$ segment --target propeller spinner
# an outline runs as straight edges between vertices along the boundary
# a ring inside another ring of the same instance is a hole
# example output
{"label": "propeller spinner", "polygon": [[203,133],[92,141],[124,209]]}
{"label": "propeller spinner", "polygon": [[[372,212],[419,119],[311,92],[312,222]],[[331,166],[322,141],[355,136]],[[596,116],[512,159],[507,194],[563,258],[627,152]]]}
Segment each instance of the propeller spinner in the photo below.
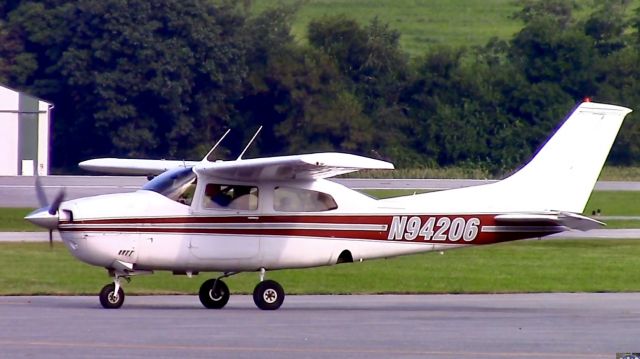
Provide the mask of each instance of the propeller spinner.
{"label": "propeller spinner", "polygon": [[42,207],[32,212],[25,217],[26,220],[38,226],[49,229],[49,241],[50,247],[52,246],[53,236],[53,230],[58,228],[59,220],[59,215],[58,211],[65,195],[65,190],[63,189],[59,192],[57,194],[53,202],[49,205],[40,179],[36,176],[35,186],[36,188],[36,194],[39,202]]}

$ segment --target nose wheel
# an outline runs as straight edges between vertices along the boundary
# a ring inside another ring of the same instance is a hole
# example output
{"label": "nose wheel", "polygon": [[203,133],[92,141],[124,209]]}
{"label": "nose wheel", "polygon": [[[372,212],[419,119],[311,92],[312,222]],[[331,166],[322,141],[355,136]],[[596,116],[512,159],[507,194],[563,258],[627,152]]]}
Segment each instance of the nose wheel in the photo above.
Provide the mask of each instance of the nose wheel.
{"label": "nose wheel", "polygon": [[121,307],[124,302],[125,296],[124,292],[120,286],[114,283],[110,283],[112,284],[105,285],[100,292],[99,296],[100,302],[103,307],[107,309],[117,309]]}

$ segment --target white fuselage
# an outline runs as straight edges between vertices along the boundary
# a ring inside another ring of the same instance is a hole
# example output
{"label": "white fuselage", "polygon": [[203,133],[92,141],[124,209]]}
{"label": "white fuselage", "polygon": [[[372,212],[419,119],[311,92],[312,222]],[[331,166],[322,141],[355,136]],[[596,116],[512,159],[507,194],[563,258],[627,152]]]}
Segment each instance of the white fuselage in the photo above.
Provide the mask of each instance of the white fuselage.
{"label": "white fuselage", "polygon": [[338,203],[338,209],[321,212],[281,212],[274,210],[273,190],[280,184],[268,182],[259,184],[260,196],[259,206],[254,210],[207,209],[202,207],[203,189],[196,190],[191,206],[179,203],[155,192],[145,190],[129,193],[98,196],[69,201],[62,204],[60,230],[62,238],[73,255],[89,264],[110,268],[116,267],[115,261],[131,264],[135,270],[168,270],[178,272],[221,271],[227,272],[310,267],[337,264],[341,254],[354,261],[395,256],[528,237],[537,237],[564,230],[555,226],[536,226],[532,227],[496,226],[493,214],[452,212],[446,213],[424,213],[374,199],[330,181],[319,180],[295,183],[296,187],[331,193]]}

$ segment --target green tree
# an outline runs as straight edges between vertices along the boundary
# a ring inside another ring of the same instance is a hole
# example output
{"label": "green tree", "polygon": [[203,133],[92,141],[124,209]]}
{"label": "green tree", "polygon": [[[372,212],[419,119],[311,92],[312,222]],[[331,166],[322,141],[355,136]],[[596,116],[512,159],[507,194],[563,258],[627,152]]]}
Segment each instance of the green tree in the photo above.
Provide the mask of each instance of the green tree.
{"label": "green tree", "polygon": [[579,9],[579,3],[575,0],[520,0],[519,3],[522,7],[513,16],[514,18],[522,20],[526,24],[538,21],[542,18],[552,18],[558,27],[554,29],[564,29],[574,24],[573,11]]}
{"label": "green tree", "polygon": [[244,14],[230,2],[192,1],[185,2],[174,0],[158,2],[109,0],[100,2],[83,0],[79,1],[24,2],[10,12],[0,38],[0,58],[4,59],[3,72],[12,85],[55,103],[54,162],[57,166],[74,167],[78,160],[99,155],[142,156],[185,156],[202,155],[233,114],[233,101],[238,98],[246,72],[244,60]]}
{"label": "green tree", "polygon": [[236,105],[243,118],[234,126],[245,129],[253,124],[261,124],[265,127],[258,140],[258,147],[262,154],[286,154],[302,152],[336,150],[361,153],[370,147],[370,129],[357,98],[351,94],[334,61],[322,52],[296,44],[290,33],[290,24],[296,9],[288,6],[277,6],[247,21],[247,33],[255,34],[248,39],[250,44],[247,57],[250,70],[245,86],[243,98]]}
{"label": "green tree", "polygon": [[585,22],[584,27],[585,33],[596,41],[596,47],[602,55],[608,55],[617,51],[625,47],[628,41],[625,32],[629,27],[630,22],[626,15],[630,4],[630,0],[607,0],[599,2],[598,7]]}
{"label": "green tree", "polygon": [[339,74],[332,61],[317,51],[295,47],[289,47],[271,55],[263,72],[251,74],[250,92],[237,105],[246,116],[245,123],[259,123],[266,126],[265,134],[261,136],[259,144],[263,153],[279,154],[315,151],[337,150],[353,152],[360,152],[368,147],[370,140],[367,135],[370,131],[362,114],[358,101],[346,90]]}
{"label": "green tree", "polygon": [[528,24],[513,38],[511,49],[511,61],[518,66],[531,83],[537,83],[548,82],[558,84],[568,93],[575,98],[578,99],[593,95],[597,84],[593,75],[593,70],[598,56],[593,40],[583,33],[580,28],[574,26],[558,31],[556,22],[551,17],[544,17]]}
{"label": "green tree", "polygon": [[[413,152],[407,142],[407,138],[412,135],[412,123],[406,116],[406,108],[400,101],[400,97],[408,83],[410,75],[408,56],[400,49],[399,42],[400,34],[375,17],[364,28],[354,20],[343,16],[334,16],[314,20],[309,24],[308,31],[309,44],[329,56],[337,65],[345,80],[348,91],[355,96],[351,102],[355,107],[354,112],[361,111],[370,125],[366,127],[367,137],[371,139],[372,146],[367,153],[390,160],[400,164],[413,162],[415,157],[407,154]],[[374,131],[383,127],[386,131]]]}

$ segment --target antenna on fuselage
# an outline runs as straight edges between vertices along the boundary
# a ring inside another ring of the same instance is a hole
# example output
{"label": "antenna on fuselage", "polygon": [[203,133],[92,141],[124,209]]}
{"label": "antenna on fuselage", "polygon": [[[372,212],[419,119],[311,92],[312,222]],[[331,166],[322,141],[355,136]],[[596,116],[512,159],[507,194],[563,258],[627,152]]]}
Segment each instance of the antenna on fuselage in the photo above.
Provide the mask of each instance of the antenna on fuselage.
{"label": "antenna on fuselage", "polygon": [[211,149],[204,157],[202,160],[203,161],[207,161],[208,158],[218,146],[224,139],[231,130],[230,127],[223,135],[215,144]]}
{"label": "antenna on fuselage", "polygon": [[241,153],[236,160],[241,160],[242,158],[242,157],[248,149],[255,139],[260,132],[263,127],[264,126],[260,126],[247,145]]}

